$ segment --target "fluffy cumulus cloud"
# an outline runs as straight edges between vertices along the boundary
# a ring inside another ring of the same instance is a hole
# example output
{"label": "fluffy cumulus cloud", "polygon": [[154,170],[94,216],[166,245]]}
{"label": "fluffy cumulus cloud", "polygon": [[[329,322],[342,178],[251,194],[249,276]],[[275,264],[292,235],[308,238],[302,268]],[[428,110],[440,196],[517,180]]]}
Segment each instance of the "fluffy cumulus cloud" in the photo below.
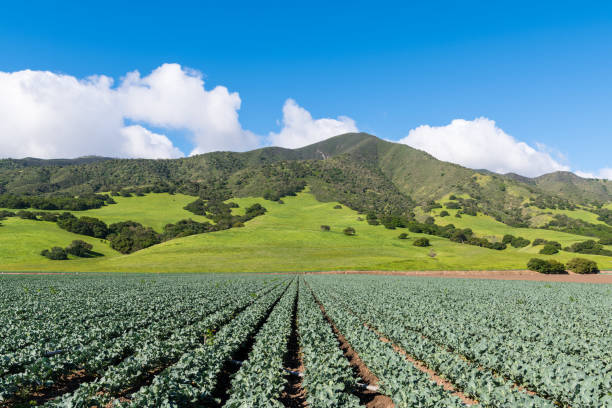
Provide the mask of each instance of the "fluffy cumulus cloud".
{"label": "fluffy cumulus cloud", "polygon": [[282,130],[278,133],[271,132],[269,135],[269,143],[275,146],[290,148],[296,148],[311,144],[340,134],[358,131],[355,121],[349,117],[341,116],[336,119],[327,118],[313,119],[311,114],[307,110],[300,106],[292,99],[287,99],[283,107]]}
{"label": "fluffy cumulus cloud", "polygon": [[473,120],[456,119],[446,126],[435,126],[423,125],[411,130],[400,142],[425,151],[442,160],[459,164],[470,168],[485,169],[500,173],[512,172],[527,176],[536,176],[553,171],[568,170],[570,168],[556,161],[542,146],[536,149],[523,142],[518,141],[498,127],[494,121],[486,118],[478,118]]}
{"label": "fluffy cumulus cloud", "polygon": [[604,169],[600,169],[597,173],[578,171],[573,172],[579,176],[584,178],[588,178],[605,179],[612,180],[612,168],[602,168]]}
{"label": "fluffy cumulus cloud", "polygon": [[[43,71],[0,72],[0,157],[72,157],[91,154],[124,157],[168,158],[183,156],[166,135],[151,132],[147,126],[170,130],[182,130],[192,137],[195,153],[216,150],[245,150],[259,145],[258,137],[241,128],[238,117],[241,101],[238,94],[229,92],[224,86],[218,86],[210,90],[205,89],[201,74],[184,68],[176,64],[164,64],[145,77],[136,72],[128,73],[116,87],[110,77],[97,76],[81,79],[72,76]],[[127,125],[136,121],[138,125]]]}

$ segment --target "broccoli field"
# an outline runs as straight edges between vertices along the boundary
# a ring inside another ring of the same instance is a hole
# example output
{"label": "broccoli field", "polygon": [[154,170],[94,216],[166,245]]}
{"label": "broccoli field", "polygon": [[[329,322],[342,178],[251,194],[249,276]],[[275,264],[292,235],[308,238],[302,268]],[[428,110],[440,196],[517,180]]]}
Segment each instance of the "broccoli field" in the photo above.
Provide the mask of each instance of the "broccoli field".
{"label": "broccoli field", "polygon": [[336,407],[371,406],[419,407],[612,407],[612,289],[609,285],[362,275],[175,275],[95,274],[89,275],[0,275],[0,407],[42,406],[53,407]]}

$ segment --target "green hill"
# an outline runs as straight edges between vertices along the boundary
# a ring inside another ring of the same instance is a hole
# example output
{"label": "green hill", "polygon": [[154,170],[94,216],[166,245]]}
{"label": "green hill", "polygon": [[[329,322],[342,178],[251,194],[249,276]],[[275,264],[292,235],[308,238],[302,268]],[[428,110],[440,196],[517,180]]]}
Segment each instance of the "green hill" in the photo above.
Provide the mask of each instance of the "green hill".
{"label": "green hill", "polygon": [[[8,215],[0,228],[0,259],[7,269],[161,270],[504,269],[525,267],[526,259],[539,251],[540,247],[510,248],[501,251],[481,247],[498,245],[505,234],[519,235],[530,240],[541,238],[556,241],[566,247],[589,239],[612,242],[612,183],[602,180],[586,180],[570,173],[555,173],[531,179],[516,174],[496,174],[485,170],[473,170],[435,159],[430,154],[363,133],[341,135],[298,149],[270,147],[242,153],[216,152],[175,160],[111,159],[91,156],[77,159],[40,160],[29,158],[0,160],[0,207],[13,212],[31,206],[38,214],[21,214],[22,218],[45,219],[43,212],[59,214],[67,209],[88,208],[86,211],[72,211],[77,216],[93,217],[112,229],[111,224],[131,221],[116,228],[126,228],[128,236],[123,237],[124,251],[137,251],[123,256],[108,247],[108,242],[87,238],[95,250],[107,256],[95,259],[72,259],[64,264],[46,260],[38,254],[51,246],[67,246],[72,240],[84,237],[70,232],[83,227],[70,227],[67,231],[47,221],[34,221]],[[396,239],[401,229],[387,229],[410,224],[413,230],[429,229],[436,255]],[[455,228],[473,230],[474,239],[470,246],[449,241],[450,234],[428,226],[453,224]],[[259,202],[270,211],[237,228],[245,206]],[[212,207],[197,215],[183,208],[200,197],[201,205]],[[345,237],[338,229],[349,225],[359,229],[356,237]],[[125,240],[150,238],[145,245],[125,244]],[[330,225],[332,234],[320,235],[320,224]],[[241,205],[232,209],[214,203],[231,202]],[[191,219],[171,228],[171,237],[164,226]],[[593,254],[604,265],[612,258]],[[599,247],[597,254],[612,250],[609,246]],[[565,260],[571,253],[563,251],[557,257]],[[333,205],[339,204],[346,208],[333,211]],[[79,202],[79,207],[69,206],[66,203]],[[104,231],[102,239],[114,231]],[[40,235],[33,239],[39,225]]]}
{"label": "green hill", "polygon": [[[404,229],[390,230],[381,225],[370,225],[356,212],[347,208],[335,209],[336,203],[319,202],[308,190],[293,197],[283,198],[284,204],[253,198],[232,199],[240,205],[237,211],[257,202],[264,203],[267,213],[248,222],[245,227],[178,238],[126,255],[110,250],[106,242],[85,237],[103,257],[87,259],[74,258],[67,261],[51,261],[39,255],[40,249],[55,246],[67,246],[72,240],[84,237],[61,230],[54,223],[7,218],[0,230],[2,270],[69,271],[174,272],[263,272],[329,270],[445,270],[524,269],[527,262],[533,256],[566,261],[576,255],[566,252],[551,256],[536,255],[541,247],[511,248],[499,251],[452,242],[444,238],[410,232]],[[584,237],[551,231],[523,228],[513,228],[482,215],[460,219],[467,225],[471,226],[478,235],[499,239],[507,233],[533,238],[555,239],[565,245],[583,241]],[[144,197],[125,198],[114,205],[118,209],[138,206],[142,209],[162,205],[177,214],[176,202],[168,195],[150,194]],[[588,255],[603,268],[612,269],[612,257]],[[431,241],[431,246],[423,248],[414,246],[413,241],[424,236]],[[357,235],[347,236],[342,231],[349,226],[355,228]],[[408,239],[397,239],[401,232],[408,233]],[[321,231],[321,225],[330,225],[330,232]],[[443,223],[444,218],[435,217],[437,222]],[[177,221],[170,216],[166,221]],[[86,212],[95,215],[95,209]]]}

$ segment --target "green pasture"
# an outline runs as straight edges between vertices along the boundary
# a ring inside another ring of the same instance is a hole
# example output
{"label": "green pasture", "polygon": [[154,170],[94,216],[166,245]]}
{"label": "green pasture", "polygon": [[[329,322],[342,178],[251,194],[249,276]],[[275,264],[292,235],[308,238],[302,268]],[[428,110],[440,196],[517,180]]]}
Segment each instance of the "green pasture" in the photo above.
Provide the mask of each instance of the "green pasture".
{"label": "green pasture", "polygon": [[[450,242],[446,239],[411,233],[405,229],[389,230],[381,226],[372,226],[357,218],[365,217],[347,208],[334,209],[334,202],[325,203],[317,201],[307,190],[296,197],[283,198],[284,204],[253,198],[231,199],[243,208],[258,201],[268,209],[267,214],[249,221],[245,227],[176,239],[127,255],[120,255],[100,241],[65,232],[52,223],[11,218],[4,221],[0,231],[0,270],[161,272],[264,272],[332,270],[483,270],[524,269],[528,260],[536,254],[540,247],[514,248],[498,251]],[[152,194],[145,197],[119,198],[118,204],[84,212],[108,221],[132,219],[154,227],[183,218],[198,218],[181,208],[194,197]],[[507,233],[531,239],[537,238],[554,239],[566,245],[589,238],[539,229],[512,228],[485,216],[454,218],[455,210],[449,210],[452,216],[435,219],[440,224],[453,223],[456,227],[472,228],[479,236],[500,237]],[[63,261],[51,261],[39,255],[40,250],[54,245],[66,246],[74,239],[83,239],[94,244],[94,250],[107,255],[100,258]],[[597,261],[602,269],[612,269],[612,257],[585,256]],[[414,238],[427,237],[432,242],[432,247],[420,248],[412,245]],[[566,261],[576,255],[562,252],[553,256],[540,256]],[[342,231],[349,225],[357,230],[356,236],[345,236]],[[396,237],[402,232],[407,232],[410,238],[402,241]],[[321,231],[320,225],[330,225],[331,232]]]}
{"label": "green pasture", "polygon": [[[148,194],[144,196],[136,196],[128,197],[118,196],[113,198],[117,204],[111,204],[100,208],[83,211],[71,211],[76,217],[85,216],[89,216],[101,219],[108,224],[129,220],[135,221],[161,232],[166,224],[189,218],[201,222],[208,221],[206,217],[198,216],[182,208],[189,203],[194,201],[196,197],[180,194],[176,194],[161,193],[157,194]],[[52,212],[64,212],[62,211],[49,211]]]}

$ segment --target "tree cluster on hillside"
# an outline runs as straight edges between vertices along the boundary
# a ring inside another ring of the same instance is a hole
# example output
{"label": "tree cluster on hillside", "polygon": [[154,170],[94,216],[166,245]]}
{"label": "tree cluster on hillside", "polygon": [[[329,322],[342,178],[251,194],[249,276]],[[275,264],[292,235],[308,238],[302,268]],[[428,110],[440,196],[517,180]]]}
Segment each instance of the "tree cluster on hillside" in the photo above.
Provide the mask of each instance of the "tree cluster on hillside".
{"label": "tree cluster on hillside", "polygon": [[581,220],[569,217],[562,214],[556,214],[551,221],[546,224],[542,228],[550,229],[577,235],[596,237],[603,239],[612,239],[612,227],[607,225],[599,224],[594,224]]}
{"label": "tree cluster on hillside", "polygon": [[29,208],[41,210],[56,210],[81,211],[90,209],[99,208],[107,204],[114,204],[115,202],[108,194],[91,194],[80,196],[72,196],[63,194],[59,195],[26,195],[0,194],[0,207],[15,209],[27,209]]}

